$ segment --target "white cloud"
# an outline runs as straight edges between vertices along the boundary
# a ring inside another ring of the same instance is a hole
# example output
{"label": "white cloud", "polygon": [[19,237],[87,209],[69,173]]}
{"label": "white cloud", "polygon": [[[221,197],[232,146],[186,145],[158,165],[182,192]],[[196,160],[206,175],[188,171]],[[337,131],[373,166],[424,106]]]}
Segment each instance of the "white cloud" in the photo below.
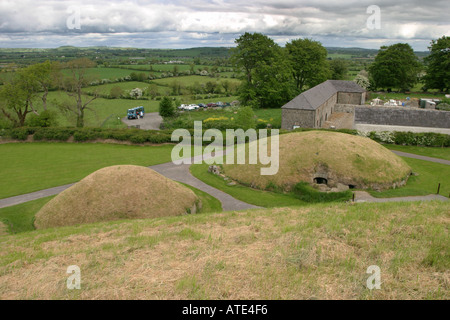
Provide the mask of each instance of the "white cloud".
{"label": "white cloud", "polygon": [[[146,35],[164,47],[175,47],[185,42],[185,46],[207,45],[220,43],[232,45],[234,37],[245,32],[262,32],[276,39],[295,38],[307,36],[322,41],[327,45],[338,43],[354,46],[363,44],[367,47],[379,47],[380,40],[388,42],[410,41],[419,49],[425,50],[431,40],[450,33],[449,1],[435,0],[431,1],[401,0],[394,2],[386,0],[378,0],[377,4],[381,9],[381,18],[382,24],[380,30],[370,30],[366,28],[367,15],[366,10],[374,1],[338,0],[259,0],[248,2],[240,0],[203,0],[183,1],[103,0],[67,1],[45,0],[26,0],[20,1],[0,0],[0,32],[3,40],[1,46],[14,47],[16,43],[34,45],[37,36],[41,35],[40,46],[55,46],[65,42],[92,43],[96,38],[91,34],[101,34],[101,41],[117,45],[128,46],[127,42],[135,45],[135,38],[145,39]],[[67,10],[71,5],[80,7],[81,30],[68,30],[66,21],[70,15]],[[162,38],[169,33],[173,33],[170,37]]]}

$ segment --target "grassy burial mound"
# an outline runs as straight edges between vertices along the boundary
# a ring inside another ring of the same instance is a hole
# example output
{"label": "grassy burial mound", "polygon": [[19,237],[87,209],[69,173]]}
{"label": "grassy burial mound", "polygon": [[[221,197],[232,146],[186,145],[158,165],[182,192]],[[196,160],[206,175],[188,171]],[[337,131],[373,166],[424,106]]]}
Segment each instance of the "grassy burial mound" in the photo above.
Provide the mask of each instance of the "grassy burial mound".
{"label": "grassy burial mound", "polygon": [[381,145],[367,138],[335,132],[315,131],[279,135],[279,172],[275,175],[261,175],[260,169],[262,165],[237,164],[231,165],[223,165],[224,174],[236,181],[260,189],[280,189],[284,191],[290,191],[301,182],[306,182],[323,191],[343,191],[350,188],[382,190],[401,186],[405,184],[411,173],[411,169],[405,161]]}
{"label": "grassy burial mound", "polygon": [[180,215],[188,213],[194,213],[201,204],[197,196],[189,189],[169,179],[150,169],[144,167],[127,165],[122,165],[104,168],[93,173],[60,194],[45,205],[36,215],[34,225],[38,229],[125,219],[142,219]]}

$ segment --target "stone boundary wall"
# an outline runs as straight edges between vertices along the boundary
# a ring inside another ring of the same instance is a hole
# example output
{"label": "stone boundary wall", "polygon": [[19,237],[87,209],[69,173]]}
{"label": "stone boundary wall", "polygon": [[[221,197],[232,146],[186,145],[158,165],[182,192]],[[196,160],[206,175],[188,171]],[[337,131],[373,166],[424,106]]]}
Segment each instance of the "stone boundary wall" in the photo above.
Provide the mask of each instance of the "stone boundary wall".
{"label": "stone boundary wall", "polygon": [[446,111],[431,110],[414,108],[396,107],[383,107],[361,106],[357,106],[355,109],[355,124],[372,124],[385,125],[422,127],[441,128],[450,128],[450,112]]}

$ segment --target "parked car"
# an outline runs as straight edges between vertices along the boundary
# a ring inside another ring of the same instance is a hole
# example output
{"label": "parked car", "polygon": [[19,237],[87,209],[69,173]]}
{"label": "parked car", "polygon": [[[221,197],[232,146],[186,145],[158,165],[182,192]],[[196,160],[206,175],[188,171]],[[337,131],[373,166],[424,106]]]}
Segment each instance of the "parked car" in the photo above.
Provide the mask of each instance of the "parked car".
{"label": "parked car", "polygon": [[201,103],[197,105],[201,108],[207,108],[207,105],[206,105],[202,103]]}
{"label": "parked car", "polygon": [[194,104],[189,104],[191,105],[184,105],[182,109],[182,110],[189,111],[195,110],[199,108],[199,106]]}
{"label": "parked car", "polygon": [[207,107],[216,107],[217,106],[216,103],[209,103],[208,102]]}

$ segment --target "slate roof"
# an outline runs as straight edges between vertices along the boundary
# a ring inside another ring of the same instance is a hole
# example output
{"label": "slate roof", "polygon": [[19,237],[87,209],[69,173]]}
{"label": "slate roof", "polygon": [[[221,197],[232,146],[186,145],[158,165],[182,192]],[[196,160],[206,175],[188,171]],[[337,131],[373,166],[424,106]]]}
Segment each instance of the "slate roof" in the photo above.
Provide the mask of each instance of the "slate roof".
{"label": "slate roof", "polygon": [[362,93],[366,91],[353,81],[333,80],[328,80],[304,92],[283,106],[282,108],[287,109],[315,110],[319,107],[334,95],[338,92],[357,93]]}

